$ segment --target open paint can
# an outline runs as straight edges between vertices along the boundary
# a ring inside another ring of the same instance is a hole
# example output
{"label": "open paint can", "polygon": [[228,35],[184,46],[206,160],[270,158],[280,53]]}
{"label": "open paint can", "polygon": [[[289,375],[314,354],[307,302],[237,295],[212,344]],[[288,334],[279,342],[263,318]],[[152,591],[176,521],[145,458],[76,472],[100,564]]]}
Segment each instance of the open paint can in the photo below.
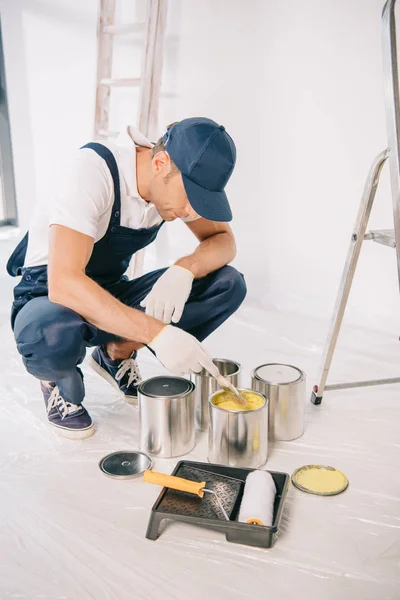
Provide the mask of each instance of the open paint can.
{"label": "open paint can", "polygon": [[[204,431],[208,430],[209,416],[208,400],[211,394],[221,389],[216,379],[210,375],[206,369],[202,369],[201,373],[191,373],[191,379],[195,385],[195,426],[197,430]],[[241,365],[234,361],[227,359],[213,359],[214,364],[216,365],[222,375],[236,388],[240,386],[239,379],[241,369]]]}
{"label": "open paint can", "polygon": [[248,399],[248,405],[243,407],[229,399],[230,395],[223,391],[218,391],[212,394],[209,399],[209,440],[208,458],[209,462],[235,467],[259,468],[266,463],[268,450],[268,401],[261,393],[250,390],[241,390]]}
{"label": "open paint can", "polygon": [[283,364],[271,363],[257,367],[252,373],[252,389],[261,392],[269,401],[269,439],[279,441],[289,441],[300,437],[304,431],[304,412],[305,406],[304,402],[306,378],[304,373],[295,366]]}
{"label": "open paint can", "polygon": [[138,389],[139,425],[139,441],[141,450],[155,457],[170,458],[183,455],[188,453],[195,447],[194,413],[194,383],[184,378],[178,377],[158,376],[142,382]]}

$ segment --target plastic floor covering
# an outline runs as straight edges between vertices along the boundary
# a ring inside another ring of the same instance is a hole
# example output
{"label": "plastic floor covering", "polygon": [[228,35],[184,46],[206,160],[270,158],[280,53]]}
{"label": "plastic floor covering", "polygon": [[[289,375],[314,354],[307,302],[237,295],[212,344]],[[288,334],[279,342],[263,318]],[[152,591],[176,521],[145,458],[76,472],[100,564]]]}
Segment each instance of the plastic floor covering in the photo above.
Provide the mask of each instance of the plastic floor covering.
{"label": "plastic floor covering", "polygon": [[[199,600],[268,598],[272,600],[300,599],[348,600],[398,600],[400,596],[400,385],[392,385],[327,393],[320,407],[309,404],[309,394],[316,375],[328,324],[298,315],[264,311],[247,302],[236,315],[205,342],[213,356],[236,359],[244,365],[243,387],[250,384],[250,369],[265,362],[286,362],[298,366],[307,372],[306,427],[304,436],[293,442],[271,444],[267,468],[292,473],[299,465],[322,463],[342,469],[351,483],[346,492],[333,498],[307,495],[290,486],[280,533],[274,548],[268,550],[227,543],[224,534],[184,524],[171,523],[156,542],[144,538],[151,507],[161,489],[138,480],[115,481],[103,475],[97,464],[104,455],[117,450],[137,449],[137,411],[123,402],[110,385],[84,366],[87,392],[86,405],[95,420],[96,432],[92,438],[77,443],[59,438],[48,427],[38,382],[26,373],[15,348],[8,322],[8,303],[13,282],[1,275],[0,420],[0,599],[99,600]],[[398,331],[390,335],[345,326],[335,358],[331,382],[399,376]],[[140,352],[140,363],[145,377],[166,372],[147,351]],[[194,452],[184,458],[207,461],[206,434],[199,434]],[[153,467],[169,474],[179,459],[157,460]]]}

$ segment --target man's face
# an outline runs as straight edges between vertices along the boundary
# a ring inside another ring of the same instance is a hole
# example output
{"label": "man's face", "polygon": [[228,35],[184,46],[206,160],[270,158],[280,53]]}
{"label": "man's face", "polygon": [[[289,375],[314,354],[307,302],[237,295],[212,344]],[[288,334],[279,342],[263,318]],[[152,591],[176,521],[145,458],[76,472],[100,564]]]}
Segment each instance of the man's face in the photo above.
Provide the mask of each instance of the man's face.
{"label": "man's face", "polygon": [[151,200],[156,207],[161,217],[166,221],[172,221],[178,218],[183,218],[190,217],[194,218],[198,216],[191,206],[187,197],[182,178],[181,173],[177,172],[171,172],[171,165],[169,157],[166,152],[160,152],[153,160],[153,176],[150,183],[150,190]]}

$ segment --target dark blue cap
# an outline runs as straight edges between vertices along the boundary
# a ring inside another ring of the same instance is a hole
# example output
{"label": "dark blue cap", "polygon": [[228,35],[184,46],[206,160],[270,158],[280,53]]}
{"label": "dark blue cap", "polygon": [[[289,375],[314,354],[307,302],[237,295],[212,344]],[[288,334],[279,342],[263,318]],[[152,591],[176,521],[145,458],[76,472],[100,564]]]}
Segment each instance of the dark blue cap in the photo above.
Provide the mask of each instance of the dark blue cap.
{"label": "dark blue cap", "polygon": [[208,118],[197,117],[185,119],[172,126],[164,135],[162,139],[166,150],[175,164],[181,172],[185,190],[192,208],[202,217],[214,221],[227,222],[232,220],[232,214],[226,194],[224,189],[233,171],[236,160],[236,150],[234,142],[222,126]]}

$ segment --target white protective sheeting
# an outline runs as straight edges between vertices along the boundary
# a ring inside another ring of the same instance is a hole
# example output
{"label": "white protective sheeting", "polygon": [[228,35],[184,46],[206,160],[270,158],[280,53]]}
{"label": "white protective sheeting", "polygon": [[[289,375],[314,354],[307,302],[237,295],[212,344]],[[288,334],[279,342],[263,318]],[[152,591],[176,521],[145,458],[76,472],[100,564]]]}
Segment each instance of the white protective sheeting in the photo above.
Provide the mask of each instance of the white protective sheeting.
{"label": "white protective sheeting", "polygon": [[[112,387],[85,367],[87,391],[86,405],[97,424],[96,435],[80,443],[61,439],[48,429],[38,383],[25,372],[16,350],[6,316],[12,280],[2,277],[0,388],[1,501],[0,522],[0,599],[126,600],[179,599],[201,600],[270,598],[274,600],[322,598],[329,600],[357,598],[364,600],[398,600],[400,587],[400,484],[398,473],[400,454],[400,406],[398,385],[327,394],[321,407],[313,407],[306,398],[306,432],[298,441],[272,444],[267,468],[291,473],[302,464],[325,463],[343,470],[351,482],[345,494],[326,498],[304,494],[291,486],[288,495],[280,535],[273,549],[267,550],[227,543],[223,534],[183,524],[170,524],[156,542],[144,538],[151,507],[160,490],[139,480],[115,481],[103,475],[97,466],[101,457],[115,450],[137,448],[137,412],[118,397]],[[259,310],[247,301],[240,311],[206,342],[213,355],[239,360],[244,366],[243,384],[248,387],[250,369],[268,360],[294,363],[307,372],[309,390],[314,382],[327,324],[298,315]],[[399,375],[397,331],[390,336],[348,327],[342,335],[333,373],[335,381]],[[147,351],[141,351],[141,365],[145,377],[164,371]],[[206,461],[206,434],[201,434],[189,459]],[[170,473],[179,459],[165,460],[155,460],[154,469]]]}

